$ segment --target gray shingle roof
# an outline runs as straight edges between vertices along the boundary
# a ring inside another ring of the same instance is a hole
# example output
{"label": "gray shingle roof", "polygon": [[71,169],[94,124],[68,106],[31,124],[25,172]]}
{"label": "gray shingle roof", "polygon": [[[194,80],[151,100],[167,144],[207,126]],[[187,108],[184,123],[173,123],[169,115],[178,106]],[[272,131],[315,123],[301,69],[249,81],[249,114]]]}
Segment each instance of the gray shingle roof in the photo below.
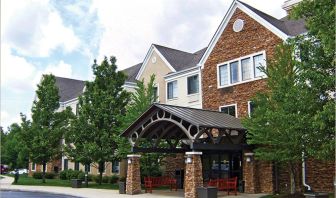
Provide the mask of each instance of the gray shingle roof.
{"label": "gray shingle roof", "polygon": [[307,30],[305,27],[305,22],[303,19],[297,20],[292,20],[287,17],[285,17],[281,19],[277,19],[253,7],[241,1],[237,1],[239,2],[245,6],[264,19],[280,30],[286,34],[290,36],[296,36],[303,33],[307,32]]}
{"label": "gray shingle roof", "polygon": [[247,130],[241,125],[240,119],[221,112],[208,110],[198,109],[187,107],[183,107],[163,104],[159,104],[155,103],[145,112],[132,124],[123,132],[122,136],[129,136],[133,131],[138,129],[139,123],[145,122],[150,118],[152,113],[158,110],[162,110],[167,112],[175,116],[196,126],[211,128],[226,129]]}
{"label": "gray shingle roof", "polygon": [[65,102],[76,98],[82,94],[85,85],[85,81],[73,79],[65,78],[56,76],[56,85],[59,89],[60,102]]}
{"label": "gray shingle roof", "polygon": [[193,67],[195,67],[199,62],[206,49],[207,48],[205,48],[194,53],[191,53],[171,48],[155,44],[153,44],[165,58],[171,65],[176,71],[179,71]]}
{"label": "gray shingle roof", "polygon": [[130,67],[123,70],[122,70],[127,76],[127,77],[126,81],[129,82],[136,82],[136,77],[141,67],[142,63],[139,63],[135,65]]}

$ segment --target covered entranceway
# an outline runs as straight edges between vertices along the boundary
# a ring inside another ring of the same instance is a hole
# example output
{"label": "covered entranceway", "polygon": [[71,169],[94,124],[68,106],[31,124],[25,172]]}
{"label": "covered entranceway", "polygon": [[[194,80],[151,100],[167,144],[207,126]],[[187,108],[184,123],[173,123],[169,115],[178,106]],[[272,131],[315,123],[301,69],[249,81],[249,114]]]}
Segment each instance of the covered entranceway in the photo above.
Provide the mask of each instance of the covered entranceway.
{"label": "covered entranceway", "polygon": [[190,108],[159,104],[153,104],[150,108],[137,119],[122,135],[128,138],[132,145],[132,151],[134,154],[128,156],[128,169],[126,190],[128,194],[136,194],[141,191],[140,176],[140,157],[139,153],[185,153],[184,192],[185,197],[197,197],[196,188],[204,185],[209,179],[216,178],[225,178],[237,176],[241,181],[242,177],[242,153],[243,149],[246,145],[246,131],[241,124],[239,119],[221,112]]}

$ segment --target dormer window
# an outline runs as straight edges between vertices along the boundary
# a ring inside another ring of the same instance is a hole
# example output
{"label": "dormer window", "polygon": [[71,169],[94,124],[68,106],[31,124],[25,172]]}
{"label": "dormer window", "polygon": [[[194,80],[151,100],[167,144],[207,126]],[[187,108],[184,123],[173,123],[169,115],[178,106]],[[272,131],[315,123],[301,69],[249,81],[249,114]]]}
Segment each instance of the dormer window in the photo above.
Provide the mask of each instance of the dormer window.
{"label": "dormer window", "polygon": [[217,72],[218,72],[217,76],[218,80],[218,88],[226,87],[251,81],[259,79],[266,76],[259,68],[262,67],[266,67],[266,63],[265,59],[266,59],[265,51],[263,51],[243,57],[226,62],[217,65],[218,67]]}

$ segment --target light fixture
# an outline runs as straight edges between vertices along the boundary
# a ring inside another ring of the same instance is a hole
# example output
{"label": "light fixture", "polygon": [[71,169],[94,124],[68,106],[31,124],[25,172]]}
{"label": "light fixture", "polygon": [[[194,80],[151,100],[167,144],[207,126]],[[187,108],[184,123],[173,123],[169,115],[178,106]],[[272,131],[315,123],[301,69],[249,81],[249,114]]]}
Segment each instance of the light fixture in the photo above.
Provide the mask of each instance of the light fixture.
{"label": "light fixture", "polygon": [[247,153],[243,154],[246,156],[246,162],[251,162],[252,160],[252,156],[253,158],[254,153]]}
{"label": "light fixture", "polygon": [[132,162],[132,160],[130,159],[128,159],[128,164],[131,164]]}
{"label": "light fixture", "polygon": [[192,162],[192,157],[190,156],[189,155],[186,159],[186,164],[191,164]]}

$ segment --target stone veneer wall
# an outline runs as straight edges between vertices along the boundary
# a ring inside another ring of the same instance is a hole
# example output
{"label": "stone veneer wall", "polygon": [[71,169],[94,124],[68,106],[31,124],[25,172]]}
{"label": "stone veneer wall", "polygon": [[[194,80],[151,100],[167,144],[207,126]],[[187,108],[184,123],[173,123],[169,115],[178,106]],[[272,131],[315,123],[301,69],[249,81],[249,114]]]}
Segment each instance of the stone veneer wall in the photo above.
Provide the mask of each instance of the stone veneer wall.
{"label": "stone veneer wall", "polygon": [[132,161],[130,162],[132,163],[128,164],[127,174],[126,187],[126,194],[131,194],[129,195],[137,194],[141,193],[141,185],[140,166],[140,155],[131,155],[127,158]]}
{"label": "stone veneer wall", "polygon": [[183,153],[179,153],[174,155],[168,156],[165,158],[164,159],[164,171],[163,175],[173,177],[175,177],[175,172],[177,169],[181,169],[185,170],[185,162],[184,155]]}
{"label": "stone veneer wall", "polygon": [[[230,20],[226,28],[220,37],[213,50],[205,63],[202,73],[203,109],[219,110],[219,106],[237,103],[238,117],[245,117],[248,113],[248,101],[258,92],[265,91],[265,80],[258,80],[221,89],[217,89],[217,64],[232,60],[244,56],[265,50],[266,52],[266,59],[271,59],[274,55],[274,50],[276,45],[282,42],[282,40],[270,31],[243,12],[241,10],[237,9]],[[245,24],[243,30],[240,32],[234,32],[232,28],[234,21],[239,18],[243,19]]]}
{"label": "stone veneer wall", "polygon": [[197,187],[202,187],[203,185],[203,177],[202,168],[201,155],[197,154],[193,154],[191,155],[192,161],[192,163],[188,164],[186,164],[186,171],[184,183],[185,197],[186,198],[198,198],[197,193],[196,191]]}

